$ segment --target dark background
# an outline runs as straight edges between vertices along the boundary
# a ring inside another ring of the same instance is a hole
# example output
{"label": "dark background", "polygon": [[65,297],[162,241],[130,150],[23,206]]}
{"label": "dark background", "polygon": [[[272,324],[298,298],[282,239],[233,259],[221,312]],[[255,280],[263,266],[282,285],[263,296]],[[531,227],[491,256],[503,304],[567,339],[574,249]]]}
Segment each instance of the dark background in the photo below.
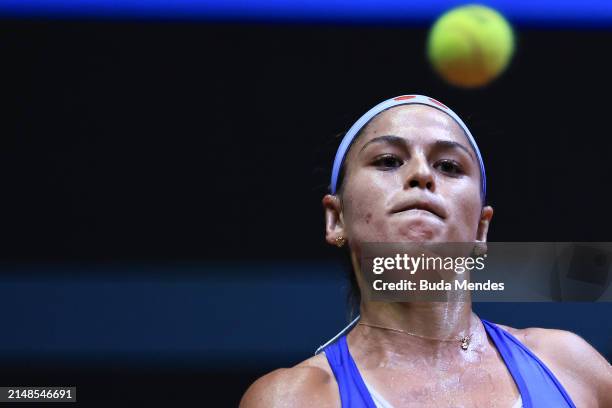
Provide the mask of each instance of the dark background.
{"label": "dark background", "polygon": [[[321,200],[326,190],[338,135],[371,106],[389,97],[409,93],[429,94],[452,108],[464,119],[477,139],[487,167],[489,203],[496,209],[489,237],[490,241],[610,241],[611,114],[609,105],[612,31],[517,28],[517,53],[505,75],[487,87],[469,91],[449,87],[436,76],[425,60],[426,27],[232,23],[0,20],[0,99],[3,113],[0,128],[2,312],[7,331],[0,342],[2,385],[77,385],[81,405],[179,405],[234,406],[250,382],[270,369],[296,364],[342,327],[345,320],[342,257],[324,242]],[[482,317],[518,327],[543,326],[574,330],[611,358],[610,304],[477,304]],[[254,294],[262,281],[279,286],[265,295]]]}

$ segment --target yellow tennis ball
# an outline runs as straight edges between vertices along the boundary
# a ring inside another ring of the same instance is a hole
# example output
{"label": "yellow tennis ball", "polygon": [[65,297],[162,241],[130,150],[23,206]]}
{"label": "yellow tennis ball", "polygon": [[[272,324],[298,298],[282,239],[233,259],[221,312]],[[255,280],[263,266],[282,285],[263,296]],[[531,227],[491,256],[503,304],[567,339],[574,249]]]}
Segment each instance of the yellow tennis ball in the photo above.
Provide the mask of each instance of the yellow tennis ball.
{"label": "yellow tennis ball", "polygon": [[501,74],[509,63],[514,51],[514,36],[511,26],[501,14],[491,8],[476,4],[462,6],[449,10],[436,21],[430,31],[427,46],[428,57],[435,70],[448,82],[457,86],[471,88],[485,85]]}

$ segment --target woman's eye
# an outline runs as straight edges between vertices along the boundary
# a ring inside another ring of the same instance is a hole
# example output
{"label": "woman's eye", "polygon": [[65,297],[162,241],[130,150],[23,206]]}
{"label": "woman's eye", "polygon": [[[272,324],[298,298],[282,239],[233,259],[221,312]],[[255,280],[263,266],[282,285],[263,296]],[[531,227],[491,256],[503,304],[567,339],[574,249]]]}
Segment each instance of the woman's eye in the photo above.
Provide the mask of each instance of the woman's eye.
{"label": "woman's eye", "polygon": [[453,174],[462,174],[462,171],[461,166],[457,163],[451,160],[441,160],[434,166],[444,173]]}
{"label": "woman's eye", "polygon": [[388,169],[400,167],[403,163],[403,161],[398,158],[394,156],[388,155],[384,156],[382,156],[376,159],[373,163],[375,166]]}

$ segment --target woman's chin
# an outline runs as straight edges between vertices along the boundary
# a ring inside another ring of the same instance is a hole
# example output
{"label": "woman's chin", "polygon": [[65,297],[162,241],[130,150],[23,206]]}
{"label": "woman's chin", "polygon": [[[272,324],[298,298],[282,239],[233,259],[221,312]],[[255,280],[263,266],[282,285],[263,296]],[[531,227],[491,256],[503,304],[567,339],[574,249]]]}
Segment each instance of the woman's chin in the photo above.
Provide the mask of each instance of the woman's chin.
{"label": "woman's chin", "polygon": [[442,228],[438,225],[434,225],[429,222],[423,222],[417,221],[403,224],[398,228],[396,233],[398,238],[397,242],[435,242],[439,241],[442,235]]}

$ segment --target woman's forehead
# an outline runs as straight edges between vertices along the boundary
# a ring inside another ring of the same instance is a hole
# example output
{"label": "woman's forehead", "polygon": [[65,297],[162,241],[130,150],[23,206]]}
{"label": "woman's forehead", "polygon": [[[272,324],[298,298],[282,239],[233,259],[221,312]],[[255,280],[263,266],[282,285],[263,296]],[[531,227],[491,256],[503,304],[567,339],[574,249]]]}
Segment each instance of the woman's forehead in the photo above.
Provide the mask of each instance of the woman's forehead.
{"label": "woman's forehead", "polygon": [[424,105],[402,105],[386,110],[375,117],[364,129],[362,134],[358,139],[356,145],[363,145],[373,138],[384,135],[392,135],[402,137],[409,140],[413,139],[437,141],[438,140],[451,140],[468,146],[463,130],[450,116],[435,108]]}

